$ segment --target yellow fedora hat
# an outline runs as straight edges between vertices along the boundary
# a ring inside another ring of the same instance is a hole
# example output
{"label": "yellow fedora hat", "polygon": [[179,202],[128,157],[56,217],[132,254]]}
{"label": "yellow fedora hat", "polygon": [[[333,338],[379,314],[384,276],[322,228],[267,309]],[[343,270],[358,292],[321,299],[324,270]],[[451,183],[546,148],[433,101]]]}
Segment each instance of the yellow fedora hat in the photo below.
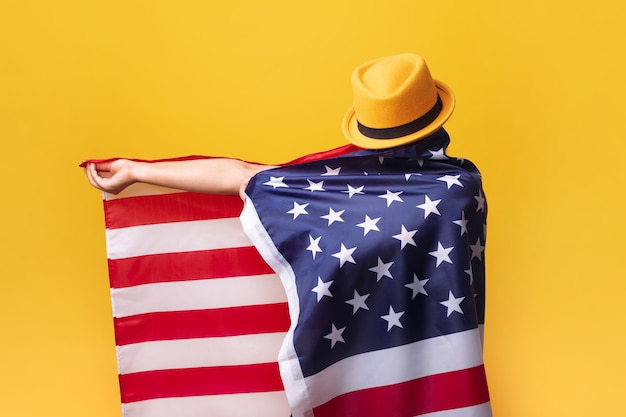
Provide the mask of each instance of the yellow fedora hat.
{"label": "yellow fedora hat", "polygon": [[371,149],[383,149],[402,145],[419,140],[432,134],[444,124],[453,112],[455,101],[455,97],[451,89],[443,83],[433,79],[423,58],[416,54],[408,53],[378,59],[367,62],[356,68],[352,75],[352,83],[354,102],[343,119],[343,131],[348,140],[356,146]]}

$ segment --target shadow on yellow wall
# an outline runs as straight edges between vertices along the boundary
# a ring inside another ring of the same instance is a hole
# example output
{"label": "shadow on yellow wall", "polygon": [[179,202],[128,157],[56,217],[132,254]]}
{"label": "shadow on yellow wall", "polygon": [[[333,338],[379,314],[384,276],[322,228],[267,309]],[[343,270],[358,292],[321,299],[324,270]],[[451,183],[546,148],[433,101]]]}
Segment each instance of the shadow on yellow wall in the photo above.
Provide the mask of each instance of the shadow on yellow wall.
{"label": "shadow on yellow wall", "polygon": [[4,187],[1,209],[0,250],[4,296],[0,308],[1,342],[0,414],[8,416],[120,416],[107,280],[100,195],[88,186],[76,164],[85,158],[117,156],[155,158],[193,154],[225,155],[266,162],[282,162],[303,154],[345,144],[339,124],[351,101],[349,79],[352,68],[371,58],[409,51],[425,56],[434,75],[452,86],[457,96],[457,109],[447,127],[453,139],[451,153],[471,159],[481,167],[490,204],[486,360],[495,415],[513,417],[614,415],[626,407],[621,380],[626,372],[623,299],[626,288],[623,269],[625,223],[621,155],[626,150],[621,101],[626,94],[626,60],[622,55],[626,7],[616,1],[602,0],[587,4],[531,2],[426,3],[421,1],[267,2],[103,2],[11,0],[0,3],[0,135],[4,151],[0,171]]}

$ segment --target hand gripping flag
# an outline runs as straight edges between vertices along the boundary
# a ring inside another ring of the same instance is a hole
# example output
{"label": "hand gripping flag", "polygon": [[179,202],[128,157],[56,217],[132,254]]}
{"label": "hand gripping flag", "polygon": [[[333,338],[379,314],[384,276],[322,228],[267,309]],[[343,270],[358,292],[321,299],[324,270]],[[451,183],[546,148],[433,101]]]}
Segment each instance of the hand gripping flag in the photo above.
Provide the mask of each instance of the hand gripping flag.
{"label": "hand gripping flag", "polygon": [[484,322],[485,282],[484,249],[487,210],[478,171],[469,161],[451,158],[444,154],[450,139],[442,129],[437,134],[413,144],[385,151],[361,151],[330,159],[263,171],[249,182],[242,220],[245,230],[264,258],[279,275],[287,294],[291,323],[278,357],[281,374],[293,417],[412,417],[416,416],[481,417],[492,415],[482,358],[482,327]]}

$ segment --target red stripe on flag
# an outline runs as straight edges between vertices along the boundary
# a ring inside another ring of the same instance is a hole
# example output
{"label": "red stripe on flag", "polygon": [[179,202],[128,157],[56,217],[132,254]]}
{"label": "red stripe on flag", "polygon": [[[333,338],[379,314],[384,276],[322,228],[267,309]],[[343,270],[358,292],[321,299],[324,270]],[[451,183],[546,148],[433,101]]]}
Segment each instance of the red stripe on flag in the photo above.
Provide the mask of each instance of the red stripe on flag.
{"label": "red stripe on flag", "polygon": [[325,159],[329,159],[344,155],[348,153],[355,152],[363,149],[350,144],[340,147],[316,153],[303,156],[282,165],[302,164],[309,162],[317,161]]}
{"label": "red stripe on flag", "polygon": [[351,392],[337,397],[314,409],[315,417],[378,417],[383,416],[406,417],[412,417],[428,413],[478,405],[489,401],[489,397],[485,375],[484,366],[480,365],[472,368],[429,376],[402,383]]}
{"label": "red stripe on flag", "polygon": [[272,274],[273,270],[268,266],[254,247],[245,247],[200,251],[148,255],[121,259],[109,259],[109,273],[112,288],[122,288],[144,284],[162,282],[185,281],[203,279]]}
{"label": "red stripe on flag", "polygon": [[114,319],[116,342],[118,346],[150,341],[197,338],[234,336],[254,334],[287,332],[290,322],[287,303],[272,304],[201,310],[150,313]]}
{"label": "red stripe on flag", "polygon": [[104,200],[106,228],[111,229],[142,225],[223,218],[238,217],[244,204],[238,196],[232,195],[219,195],[183,192],[179,193],[130,197],[120,199]]}
{"label": "red stripe on flag", "polygon": [[122,394],[122,402],[127,403],[158,398],[184,397],[195,396],[277,391],[283,390],[277,363],[264,363],[260,364],[180,369],[151,371],[120,375],[120,382]]}

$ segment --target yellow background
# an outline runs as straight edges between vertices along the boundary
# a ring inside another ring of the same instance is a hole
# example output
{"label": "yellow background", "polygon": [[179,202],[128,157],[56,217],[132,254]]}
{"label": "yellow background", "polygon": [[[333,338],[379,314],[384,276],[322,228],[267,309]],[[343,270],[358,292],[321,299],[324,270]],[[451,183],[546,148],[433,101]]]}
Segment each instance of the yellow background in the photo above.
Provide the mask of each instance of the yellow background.
{"label": "yellow background", "polygon": [[10,417],[115,417],[120,415],[112,324],[108,290],[100,193],[89,187],[77,164],[83,159],[120,156],[150,159],[195,154],[224,155],[266,162],[282,162],[303,154],[345,144],[339,124],[351,101],[350,74],[355,66],[371,58],[409,51],[424,55],[434,75],[454,88],[459,104],[447,128],[454,140],[449,153],[472,159],[482,170],[490,206],[488,250],[488,306],[485,357],[496,417],[618,416],[626,410],[625,251],[624,181],[626,68],[624,53],[626,7],[621,0],[572,1],[518,0],[431,1],[415,0],[231,1],[0,0],[0,177],[2,193],[0,208],[0,361],[0,415]]}

